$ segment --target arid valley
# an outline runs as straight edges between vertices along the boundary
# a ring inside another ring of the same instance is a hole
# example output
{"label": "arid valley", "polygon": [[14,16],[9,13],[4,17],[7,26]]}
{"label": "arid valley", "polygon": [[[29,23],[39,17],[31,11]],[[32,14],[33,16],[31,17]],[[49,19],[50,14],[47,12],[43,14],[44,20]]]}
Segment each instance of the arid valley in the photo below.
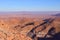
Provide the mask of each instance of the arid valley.
{"label": "arid valley", "polygon": [[55,15],[47,15],[49,14],[46,15],[42,14],[44,15],[36,14],[38,15],[34,14],[33,15],[31,14],[11,14],[5,15],[1,14],[0,17],[0,40],[60,40],[59,36],[60,38],[60,16],[53,14]]}

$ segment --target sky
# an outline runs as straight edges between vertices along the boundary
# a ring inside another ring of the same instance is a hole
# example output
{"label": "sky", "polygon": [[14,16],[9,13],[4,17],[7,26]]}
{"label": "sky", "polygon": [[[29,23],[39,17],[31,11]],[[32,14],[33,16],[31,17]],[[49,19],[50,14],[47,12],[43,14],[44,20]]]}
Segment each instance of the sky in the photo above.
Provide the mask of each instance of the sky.
{"label": "sky", "polygon": [[60,0],[0,0],[0,11],[60,11]]}

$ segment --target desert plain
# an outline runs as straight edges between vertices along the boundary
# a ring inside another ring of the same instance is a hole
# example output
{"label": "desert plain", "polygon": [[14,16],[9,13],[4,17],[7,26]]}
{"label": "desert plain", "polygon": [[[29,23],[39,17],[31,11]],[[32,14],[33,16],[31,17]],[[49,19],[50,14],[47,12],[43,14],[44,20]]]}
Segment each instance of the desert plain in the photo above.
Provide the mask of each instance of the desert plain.
{"label": "desert plain", "polygon": [[[52,38],[52,40],[54,39],[54,40],[57,40],[60,39],[59,37],[60,37],[60,16],[47,15],[49,14],[45,15],[44,13],[43,15],[38,14],[36,15],[36,14],[8,14],[8,15],[0,15],[0,40],[41,40],[41,38],[43,38],[42,40],[45,38],[45,40],[46,40],[46,38]],[[59,36],[58,35],[56,36],[56,34],[58,34],[59,33]],[[56,36],[56,37],[55,36]],[[55,37],[55,38],[54,38]],[[57,38],[58,37],[58,38]]]}

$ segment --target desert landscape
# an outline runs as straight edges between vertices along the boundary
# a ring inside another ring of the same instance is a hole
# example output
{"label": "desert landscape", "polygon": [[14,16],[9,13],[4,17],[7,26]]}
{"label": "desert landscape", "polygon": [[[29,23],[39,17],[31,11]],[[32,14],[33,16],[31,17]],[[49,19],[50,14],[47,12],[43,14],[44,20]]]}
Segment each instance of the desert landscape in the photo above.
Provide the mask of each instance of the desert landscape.
{"label": "desert landscape", "polygon": [[0,40],[60,40],[60,0],[0,0]]}
{"label": "desert landscape", "polygon": [[38,15],[34,14],[33,15],[31,14],[10,14],[6,15],[0,15],[0,40],[60,40],[60,14],[48,15],[49,14],[45,15],[40,15],[36,14]]}

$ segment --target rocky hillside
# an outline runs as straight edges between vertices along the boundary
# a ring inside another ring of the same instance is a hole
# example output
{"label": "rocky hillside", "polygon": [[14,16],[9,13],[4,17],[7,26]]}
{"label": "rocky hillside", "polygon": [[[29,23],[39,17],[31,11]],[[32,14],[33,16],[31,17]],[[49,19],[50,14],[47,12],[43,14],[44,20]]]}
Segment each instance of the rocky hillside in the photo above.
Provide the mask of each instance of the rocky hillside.
{"label": "rocky hillside", "polygon": [[[48,18],[44,19],[38,18],[29,18],[21,17],[23,18],[17,17],[10,17],[8,18],[0,18],[0,40],[40,40],[42,38],[54,38],[55,34],[59,33],[60,31],[60,18]],[[58,38],[58,35],[57,36]]]}

